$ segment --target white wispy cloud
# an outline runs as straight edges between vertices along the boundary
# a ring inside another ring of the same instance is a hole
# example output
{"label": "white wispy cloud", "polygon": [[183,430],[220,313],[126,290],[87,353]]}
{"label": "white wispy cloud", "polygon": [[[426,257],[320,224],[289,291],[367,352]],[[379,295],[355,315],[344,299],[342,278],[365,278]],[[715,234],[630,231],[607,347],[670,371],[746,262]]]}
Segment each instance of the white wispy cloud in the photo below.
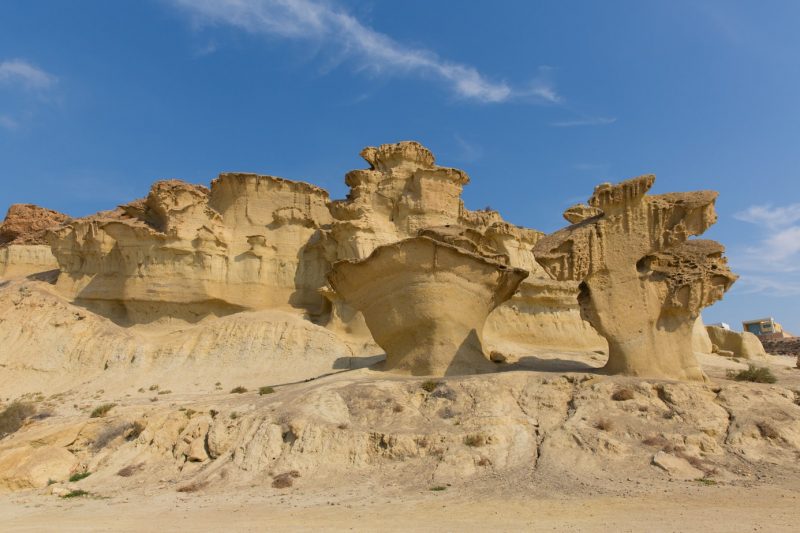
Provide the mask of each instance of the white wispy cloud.
{"label": "white wispy cloud", "polygon": [[731,250],[731,264],[743,273],[739,284],[749,292],[760,292],[786,296],[800,294],[800,223],[800,203],[783,206],[755,205],[735,214],[733,218],[758,226],[762,231],[761,240],[752,245]]}
{"label": "white wispy cloud", "polygon": [[792,279],[777,279],[772,276],[768,276],[748,274],[741,276],[737,283],[737,289],[745,294],[764,293],[776,296],[787,297],[793,297],[800,296],[800,280]]}
{"label": "white wispy cloud", "polygon": [[770,228],[776,228],[788,226],[800,221],[800,202],[782,207],[775,207],[771,205],[756,205],[734,214],[734,218],[747,222],[766,226]]}
{"label": "white wispy cloud", "polygon": [[10,117],[5,115],[0,115],[0,127],[7,130],[16,130],[19,125],[17,121]]}
{"label": "white wispy cloud", "polygon": [[608,125],[616,122],[618,118],[612,117],[586,117],[582,118],[574,119],[552,122],[551,125],[557,127],[570,127],[589,126]]}
{"label": "white wispy cloud", "polygon": [[56,83],[57,79],[54,75],[50,74],[28,62],[22,59],[11,59],[0,62],[0,84],[9,85],[14,85],[31,89],[45,89],[50,87]]}
{"label": "white wispy cloud", "polygon": [[407,46],[365,25],[341,7],[324,0],[172,0],[170,1],[192,15],[198,23],[228,25],[255,34],[300,41],[316,41],[358,63],[359,67],[377,73],[401,73],[434,78],[446,84],[454,94],[461,98],[486,103],[499,103],[508,101],[533,99],[543,103],[560,103],[562,99],[551,82],[544,78],[537,78],[528,88],[514,88],[504,81],[491,80],[472,66],[446,60],[429,50]]}

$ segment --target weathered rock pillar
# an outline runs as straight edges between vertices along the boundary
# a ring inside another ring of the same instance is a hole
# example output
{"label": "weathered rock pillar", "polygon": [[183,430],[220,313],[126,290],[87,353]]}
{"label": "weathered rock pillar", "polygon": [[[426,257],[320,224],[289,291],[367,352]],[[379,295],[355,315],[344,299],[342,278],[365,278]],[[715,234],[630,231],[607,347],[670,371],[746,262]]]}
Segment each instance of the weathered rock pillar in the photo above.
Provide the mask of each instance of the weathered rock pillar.
{"label": "weathered rock pillar", "polygon": [[492,370],[493,366],[484,354],[482,344],[482,330],[488,314],[498,305],[512,296],[519,284],[529,274],[524,270],[510,267],[482,256],[426,236],[421,236],[378,247],[368,258],[358,262],[342,261],[335,263],[328,278],[331,285],[349,305],[362,312],[375,341],[387,352],[386,369],[409,374],[438,376],[479,373]]}
{"label": "weathered rock pillar", "polygon": [[701,309],[719,300],[737,278],[727,267],[722,244],[704,240],[688,240],[689,236],[701,234],[717,220],[714,205],[717,192],[703,191],[647,196],[655,177],[647,174],[615,185],[603,184],[597,187],[587,206],[575,206],[567,210],[565,217],[572,225],[540,240],[534,250],[535,258],[555,279],[580,281],[579,301],[581,313],[609,343],[609,358],[605,370],[610,373],[670,379],[705,380],[704,375],[694,356],[692,346],[692,327]]}

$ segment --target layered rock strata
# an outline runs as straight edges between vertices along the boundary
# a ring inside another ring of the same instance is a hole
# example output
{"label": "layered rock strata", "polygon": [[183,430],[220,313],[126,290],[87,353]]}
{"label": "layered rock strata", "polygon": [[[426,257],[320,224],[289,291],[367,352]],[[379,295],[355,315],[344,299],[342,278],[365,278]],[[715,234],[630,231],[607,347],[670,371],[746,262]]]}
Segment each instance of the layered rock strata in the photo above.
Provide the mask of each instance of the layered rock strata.
{"label": "layered rock strata", "polygon": [[45,234],[47,229],[62,223],[69,219],[67,215],[30,204],[15,204],[10,207],[4,220],[0,227],[0,278],[8,278],[33,274],[58,269],[58,264],[50,249],[45,238]]}
{"label": "layered rock strata", "polygon": [[701,234],[716,221],[714,206],[716,192],[704,191],[647,196],[647,191],[652,187],[655,177],[647,174],[615,185],[605,184],[598,186],[582,214],[576,215],[577,209],[571,207],[569,215],[578,222],[540,240],[535,247],[535,258],[556,280],[580,281],[579,302],[582,314],[609,343],[609,359],[605,368],[607,372],[659,378],[703,380],[704,375],[693,354],[692,329],[701,309],[720,299],[737,277],[728,270],[721,245],[712,241],[688,240],[689,236]]}
{"label": "layered rock strata", "polygon": [[222,315],[242,310],[297,307],[314,316],[326,311],[326,300],[316,291],[324,282],[326,268],[322,249],[315,246],[319,228],[330,223],[327,192],[311,185],[268,176],[223,173],[207,188],[174,180],[156,182],[146,198],[120,207],[116,210],[74,221],[52,232],[51,244],[63,274],[58,281],[58,288],[63,294],[101,311],[124,325],[160,319],[154,304],[171,315],[193,321],[209,314]]}
{"label": "layered rock strata", "polygon": [[421,236],[378,247],[365,260],[337,262],[328,277],[330,284],[348,304],[362,313],[375,341],[387,352],[386,369],[410,374],[439,376],[477,373],[490,370],[492,366],[483,351],[481,331],[490,312],[514,293],[527,272],[427,236]]}
{"label": "layered rock strata", "polygon": [[[463,187],[470,179],[462,170],[438,166],[432,153],[415,141],[364,148],[361,154],[371,168],[351,171],[345,178],[350,190],[348,198],[330,203],[333,220],[330,242],[335,243],[336,249],[330,256],[332,260],[364,259],[377,247],[432,230],[440,235],[445,227],[454,228],[451,242],[495,259],[505,256],[507,265],[528,270],[531,274],[522,284],[519,291],[489,315],[486,327],[487,343],[503,348],[509,344],[582,350],[605,349],[607,344],[580,316],[576,303],[577,283],[553,282],[534,258],[533,247],[544,233],[504,222],[498,212],[489,210],[472,211],[465,208],[460,198]],[[332,323],[335,327],[361,331],[360,317],[340,301],[333,301]]]}

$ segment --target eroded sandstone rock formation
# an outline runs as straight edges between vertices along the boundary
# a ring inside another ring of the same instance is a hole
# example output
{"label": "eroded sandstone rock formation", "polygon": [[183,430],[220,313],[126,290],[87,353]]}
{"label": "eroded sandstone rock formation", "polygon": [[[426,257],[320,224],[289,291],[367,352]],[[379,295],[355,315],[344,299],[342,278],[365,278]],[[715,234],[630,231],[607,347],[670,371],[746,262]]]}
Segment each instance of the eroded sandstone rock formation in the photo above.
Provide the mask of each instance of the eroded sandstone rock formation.
{"label": "eroded sandstone rock formation", "polygon": [[375,340],[387,352],[386,369],[412,374],[438,376],[476,373],[490,370],[492,366],[483,351],[482,332],[487,316],[497,305],[511,297],[528,273],[520,268],[509,268],[505,264],[429,236],[421,236],[378,247],[365,260],[336,262],[328,278],[331,285],[350,305],[362,313]]}
{"label": "eroded sandstone rock formation", "polygon": [[747,359],[763,359],[767,356],[764,347],[758,337],[752,333],[744,331],[738,332],[715,326],[707,326],[706,331],[713,346],[720,350],[731,352],[735,358],[736,357]]}
{"label": "eroded sandstone rock formation", "polygon": [[31,204],[15,204],[10,207],[4,220],[0,227],[0,278],[22,276],[50,270],[57,269],[58,265],[45,238],[46,230],[70,219],[67,215]]}
{"label": "eroded sandstone rock formation", "polygon": [[[553,281],[534,259],[533,247],[544,234],[536,230],[521,227],[505,222],[497,212],[489,210],[472,211],[465,208],[460,198],[463,187],[470,179],[462,170],[437,166],[432,152],[414,141],[364,148],[361,155],[370,165],[369,169],[351,171],[345,178],[351,189],[347,199],[331,202],[331,212],[334,218],[330,242],[335,243],[336,251],[330,255],[332,260],[365,259],[377,246],[416,236],[419,232],[433,229],[440,234],[443,227],[459,228],[461,242],[451,241],[457,245],[480,250],[487,256],[507,256],[507,265],[528,270],[531,274],[522,284],[519,291],[494,311],[488,318],[485,331],[487,343],[504,348],[507,344],[543,346],[573,349],[603,349],[607,343],[580,317],[576,301],[577,283]],[[340,301],[333,301],[334,321],[337,327],[360,331],[360,317]]]}
{"label": "eroded sandstone rock formation", "polygon": [[226,173],[213,180],[210,189],[174,180],[156,182],[146,198],[120,207],[116,210],[73,221],[53,232],[51,242],[63,274],[57,282],[61,292],[126,324],[151,321],[163,313],[190,320],[210,314],[221,315],[243,310],[298,307],[313,315],[323,312],[326,300],[316,291],[324,282],[326,269],[322,251],[314,246],[319,227],[330,223],[327,192],[311,185],[268,176]]}
{"label": "eroded sandstone rock formation", "polygon": [[361,315],[325,288],[327,271],[336,260],[364,259],[378,246],[412,237],[427,229],[448,226],[461,228],[490,256],[507,257],[507,265],[532,272],[519,291],[490,316],[486,330],[490,345],[503,348],[509,344],[579,349],[603,349],[606,342],[580,317],[575,301],[577,283],[552,281],[534,259],[533,248],[543,233],[504,222],[496,211],[467,211],[461,199],[462,188],[470,180],[464,171],[436,165],[432,153],[414,141],[365,148],[361,153],[371,168],[351,171],[345,178],[351,190],[346,199],[330,202],[327,192],[309,184],[254,174],[222,173],[208,188],[175,180],[155,182],[146,198],[66,224],[52,231],[49,239],[62,274],[58,277],[57,289],[68,298],[125,326],[170,321],[193,322],[248,310],[279,309],[298,312],[317,323],[324,324],[362,346],[374,345]]}
{"label": "eroded sandstone rock formation", "polygon": [[704,376],[692,352],[692,329],[701,309],[720,299],[736,278],[728,269],[721,244],[705,240],[688,240],[690,236],[701,234],[717,220],[713,205],[717,194],[710,191],[647,195],[656,177],[647,174],[615,185],[603,184],[597,187],[586,208],[570,208],[564,216],[574,224],[540,240],[535,247],[536,260],[556,279],[581,282],[579,300],[582,314],[609,342],[609,359],[605,368],[608,372],[660,378],[702,380]]}

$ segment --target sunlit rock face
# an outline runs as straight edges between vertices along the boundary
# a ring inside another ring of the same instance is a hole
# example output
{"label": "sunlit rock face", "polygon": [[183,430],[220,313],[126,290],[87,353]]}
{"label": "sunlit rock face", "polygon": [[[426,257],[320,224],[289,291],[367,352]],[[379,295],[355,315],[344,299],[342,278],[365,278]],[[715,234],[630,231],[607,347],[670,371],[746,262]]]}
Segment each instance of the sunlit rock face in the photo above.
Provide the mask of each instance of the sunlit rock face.
{"label": "sunlit rock face", "polygon": [[324,312],[325,300],[316,291],[324,283],[325,265],[315,247],[319,227],[330,223],[327,192],[308,184],[252,174],[221,174],[209,188],[173,180],[156,182],[146,198],[120,207],[116,210],[73,221],[51,233],[51,244],[62,271],[57,284],[61,292],[77,300],[102,308],[120,321],[136,323],[153,319],[152,303],[172,304],[168,312],[189,320],[209,314],[226,314],[240,310],[296,306],[312,314]]}
{"label": "sunlit rock face", "polygon": [[470,178],[461,170],[438,166],[431,152],[414,141],[365,148],[361,154],[370,168],[351,171],[345,178],[351,190],[346,199],[331,202],[326,191],[312,185],[264,175],[223,173],[207,187],[170,179],[154,183],[147,197],[106,212],[71,221],[49,232],[49,241],[61,272],[56,287],[64,297],[126,326],[159,322],[191,322],[248,310],[277,309],[292,311],[338,332],[359,345],[375,347],[362,316],[327,287],[326,275],[335,261],[366,259],[377,247],[413,237],[431,228],[457,227],[468,233],[486,257],[532,273],[517,292],[487,319],[487,341],[493,348],[511,343],[534,347],[549,346],[571,349],[605,348],[605,341],[578,315],[576,283],[553,281],[535,259],[533,249],[543,233],[505,222],[495,210],[470,211],[464,207],[460,194]]}
{"label": "sunlit rock face", "polygon": [[34,274],[57,269],[58,265],[45,238],[45,233],[47,229],[62,223],[70,218],[66,215],[31,204],[14,204],[9,209],[4,220],[0,225],[0,278],[9,278]]}
{"label": "sunlit rock face", "polygon": [[[443,227],[459,228],[463,236],[450,242],[455,245],[481,248],[483,254],[496,260],[503,256],[507,265],[528,270],[531,274],[522,284],[519,291],[494,311],[488,319],[486,328],[487,342],[502,349],[510,343],[535,347],[545,346],[572,349],[605,349],[606,343],[579,315],[577,303],[577,283],[553,282],[534,257],[533,250],[536,243],[544,234],[536,230],[516,226],[504,221],[498,212],[489,210],[472,211],[465,208],[461,199],[462,187],[469,183],[469,177],[461,170],[437,166],[432,152],[415,142],[403,142],[366,148],[360,153],[371,168],[349,172],[345,179],[351,190],[347,199],[331,202],[331,212],[334,217],[330,240],[336,247],[332,259],[364,259],[378,246],[415,236],[433,228],[440,232]],[[360,317],[340,299],[332,303],[335,325],[356,331],[361,330]]]}
{"label": "sunlit rock face", "polygon": [[497,305],[511,297],[527,274],[525,270],[509,267],[480,255],[427,236],[421,236],[378,247],[365,260],[336,262],[329,276],[330,284],[348,304],[362,313],[375,341],[387,352],[386,369],[409,374],[438,376],[477,373],[492,370],[492,365],[485,356],[482,344],[482,332],[487,316]]}
{"label": "sunlit rock face", "polygon": [[704,376],[693,354],[692,329],[701,309],[720,299],[737,277],[728,269],[721,245],[713,241],[688,240],[690,236],[701,234],[717,220],[714,205],[717,194],[711,191],[647,195],[656,177],[646,175],[614,185],[604,184],[597,187],[582,215],[574,207],[568,210],[577,223],[541,239],[535,247],[536,260],[556,279],[581,282],[579,300],[582,314],[609,343],[608,372],[671,379],[703,380]]}

